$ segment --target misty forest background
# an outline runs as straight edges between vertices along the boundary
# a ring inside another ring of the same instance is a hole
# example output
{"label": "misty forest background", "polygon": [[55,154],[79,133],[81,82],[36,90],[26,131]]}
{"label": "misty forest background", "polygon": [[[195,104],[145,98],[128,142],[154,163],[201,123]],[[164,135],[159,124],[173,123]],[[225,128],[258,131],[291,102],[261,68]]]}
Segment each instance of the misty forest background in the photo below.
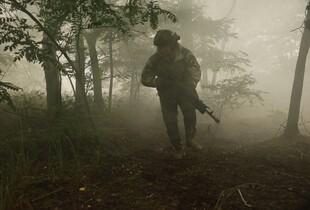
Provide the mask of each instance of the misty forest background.
{"label": "misty forest background", "polygon": [[[296,137],[310,135],[310,102],[307,91],[310,87],[308,66],[305,66],[310,41],[307,0],[263,0],[259,1],[245,0],[175,0],[149,1],[129,0],[92,1],[60,0],[0,0],[0,111],[1,115],[0,138],[0,209],[27,207],[50,197],[47,192],[43,198],[32,192],[33,199],[29,201],[25,189],[34,183],[40,183],[47,179],[53,184],[61,182],[70,176],[74,186],[84,192],[86,183],[85,174],[102,166],[102,161],[111,156],[127,155],[133,152],[168,145],[156,90],[144,87],[140,84],[140,76],[147,59],[157,50],[153,45],[153,37],[158,29],[170,29],[181,36],[181,44],[193,51],[201,66],[202,78],[197,88],[200,97],[222,121],[216,125],[209,116],[198,115],[198,141],[203,142],[219,139],[246,144],[261,142],[278,137],[296,141]],[[222,200],[218,200],[215,206],[220,208]]]}

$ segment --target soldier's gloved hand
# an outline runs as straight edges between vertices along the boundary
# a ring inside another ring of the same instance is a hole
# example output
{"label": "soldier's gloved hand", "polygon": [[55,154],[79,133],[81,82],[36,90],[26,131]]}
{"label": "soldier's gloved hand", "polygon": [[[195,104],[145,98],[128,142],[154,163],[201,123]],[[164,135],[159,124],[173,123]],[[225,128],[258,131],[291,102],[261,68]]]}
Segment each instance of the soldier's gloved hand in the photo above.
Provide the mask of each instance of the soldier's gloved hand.
{"label": "soldier's gloved hand", "polygon": [[157,89],[158,90],[164,90],[170,87],[172,86],[170,85],[172,85],[170,81],[160,78],[156,78],[155,81],[155,86]]}

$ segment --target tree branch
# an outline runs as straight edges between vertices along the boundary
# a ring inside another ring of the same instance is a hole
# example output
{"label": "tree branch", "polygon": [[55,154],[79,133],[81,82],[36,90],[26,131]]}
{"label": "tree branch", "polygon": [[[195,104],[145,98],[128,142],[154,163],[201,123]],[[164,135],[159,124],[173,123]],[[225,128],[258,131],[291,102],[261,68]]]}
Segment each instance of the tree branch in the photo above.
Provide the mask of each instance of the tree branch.
{"label": "tree branch", "polygon": [[[78,84],[78,85],[82,87],[82,83],[81,82],[78,78],[80,78],[78,69],[77,68],[73,61],[72,61],[67,53],[59,44],[54,38],[50,32],[50,31],[46,29],[40,21],[30,12],[18,2],[15,0],[9,0],[12,4],[12,5],[16,6],[19,10],[23,12],[31,18],[39,27],[48,37],[56,47],[63,55],[67,60],[69,64],[72,68],[75,73],[77,78],[76,80]],[[84,93],[82,96],[86,106],[87,115],[93,130],[96,132],[96,128],[93,120],[91,117],[90,107],[89,106],[86,95]]]}

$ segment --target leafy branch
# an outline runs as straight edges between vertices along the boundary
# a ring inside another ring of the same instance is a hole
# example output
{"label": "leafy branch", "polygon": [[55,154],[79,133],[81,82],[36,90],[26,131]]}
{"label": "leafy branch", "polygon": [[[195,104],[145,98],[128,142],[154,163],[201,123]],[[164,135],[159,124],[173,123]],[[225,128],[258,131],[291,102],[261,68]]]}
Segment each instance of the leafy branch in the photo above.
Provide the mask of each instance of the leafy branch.
{"label": "leafy branch", "polygon": [[16,109],[14,105],[10,95],[8,91],[10,90],[13,91],[17,91],[22,89],[10,83],[6,82],[4,82],[0,81],[0,103],[4,103],[8,105],[8,106],[14,110]]}
{"label": "leafy branch", "polygon": [[220,118],[223,112],[230,110],[234,110],[243,107],[246,103],[252,106],[256,103],[260,103],[263,104],[263,99],[262,94],[266,92],[260,90],[256,90],[251,88],[257,82],[255,78],[250,74],[246,74],[242,76],[237,76],[227,79],[220,81],[216,84],[207,86],[208,89],[212,91],[208,99],[209,101],[213,103],[212,107],[217,107],[216,112]]}

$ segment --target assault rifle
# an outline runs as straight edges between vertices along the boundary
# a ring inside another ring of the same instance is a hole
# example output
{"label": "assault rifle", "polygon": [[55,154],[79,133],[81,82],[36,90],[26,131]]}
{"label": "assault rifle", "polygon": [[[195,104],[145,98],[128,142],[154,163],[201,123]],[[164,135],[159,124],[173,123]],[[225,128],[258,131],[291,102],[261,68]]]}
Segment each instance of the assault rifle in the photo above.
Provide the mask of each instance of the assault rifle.
{"label": "assault rifle", "polygon": [[[195,108],[202,114],[207,113],[216,123],[220,123],[220,119],[219,119],[214,115],[212,110],[210,110],[210,106],[209,108],[202,100],[201,101],[195,88],[196,87],[189,87],[182,83],[176,79],[175,80],[172,76],[168,75],[161,74],[160,76],[161,76],[167,80],[171,83],[175,85],[183,91],[188,97],[192,99],[193,100],[191,100]],[[158,72],[157,73],[158,75]]]}
{"label": "assault rifle", "polygon": [[216,123],[220,123],[220,119],[217,118],[210,109],[203,101],[199,99],[198,94],[197,97],[194,97],[194,100],[193,104],[196,109],[198,109],[198,111],[202,114],[207,113]]}

